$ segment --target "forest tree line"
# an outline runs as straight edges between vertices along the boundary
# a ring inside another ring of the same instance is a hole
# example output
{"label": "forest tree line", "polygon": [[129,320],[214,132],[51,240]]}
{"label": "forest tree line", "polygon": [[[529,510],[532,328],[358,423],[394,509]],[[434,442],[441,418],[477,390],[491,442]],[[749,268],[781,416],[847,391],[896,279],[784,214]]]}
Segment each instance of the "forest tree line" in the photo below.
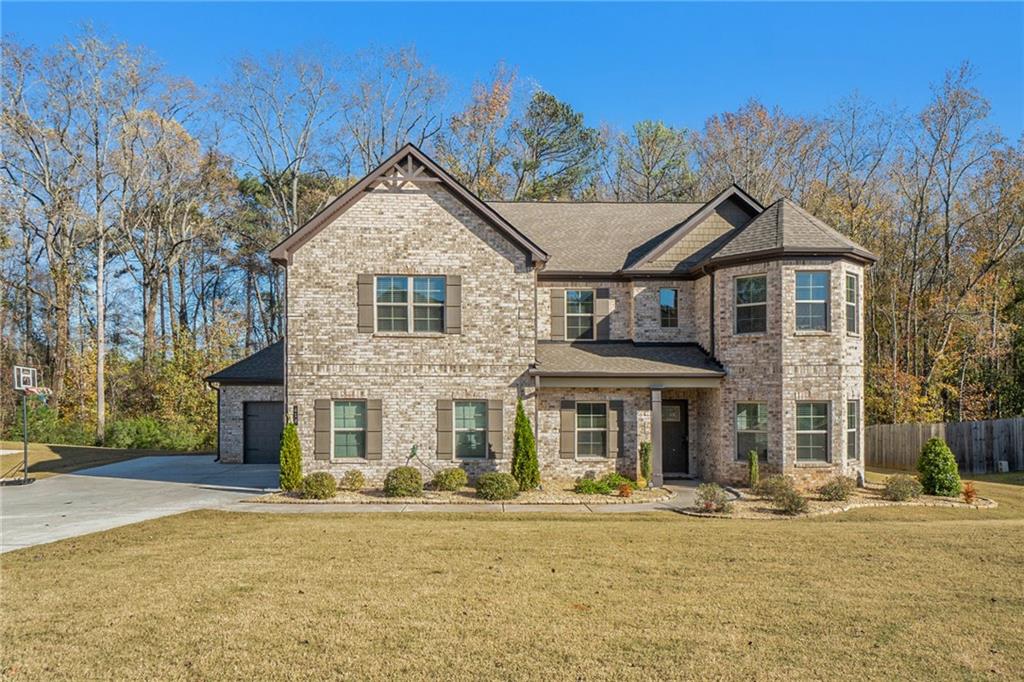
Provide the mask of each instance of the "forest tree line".
{"label": "forest tree line", "polygon": [[[9,378],[11,364],[38,365],[53,393],[47,408],[33,408],[33,435],[47,440],[141,442],[178,447],[209,447],[216,431],[216,405],[202,376],[277,339],[282,332],[282,272],[268,261],[268,250],[408,140],[421,146],[483,199],[650,201],[702,201],[734,181],[764,204],[786,195],[881,257],[866,277],[866,409],[871,423],[982,419],[1024,414],[1024,139],[1008,140],[988,119],[990,105],[967,64],[957,66],[931,84],[931,99],[920,112],[883,107],[853,93],[817,115],[795,114],[757,100],[707,117],[701,129],[689,130],[670,121],[642,120],[623,130],[598,122],[502,63],[461,98],[450,80],[422,60],[414,47],[371,48],[352,55],[278,54],[239,58],[222,81],[200,85],[168,71],[147,51],[85,29],[58,45],[41,49],[4,37],[0,123],[0,277],[0,365]],[[0,391],[0,430],[15,434],[20,427],[13,391]],[[138,432],[166,430],[148,440]]]}

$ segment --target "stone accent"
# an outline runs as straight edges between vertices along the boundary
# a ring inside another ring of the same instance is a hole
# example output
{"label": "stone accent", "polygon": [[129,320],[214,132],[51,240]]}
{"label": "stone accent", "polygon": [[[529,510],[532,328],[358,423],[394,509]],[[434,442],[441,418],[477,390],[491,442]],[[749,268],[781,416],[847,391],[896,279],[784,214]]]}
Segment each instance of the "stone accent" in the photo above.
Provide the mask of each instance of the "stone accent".
{"label": "stone accent", "polygon": [[221,385],[218,390],[219,408],[219,448],[220,460],[225,463],[242,463],[244,448],[244,403],[256,401],[284,401],[284,391],[283,385],[250,385]]}

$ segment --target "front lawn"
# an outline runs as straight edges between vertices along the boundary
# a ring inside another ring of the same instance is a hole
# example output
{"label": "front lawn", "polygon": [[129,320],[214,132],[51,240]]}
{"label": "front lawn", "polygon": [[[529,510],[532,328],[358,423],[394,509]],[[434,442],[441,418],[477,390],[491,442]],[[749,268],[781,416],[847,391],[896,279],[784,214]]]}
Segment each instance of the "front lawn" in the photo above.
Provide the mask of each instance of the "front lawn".
{"label": "front lawn", "polygon": [[978,493],[998,500],[999,509],[874,509],[790,522],[700,519],[665,513],[637,515],[363,514],[262,514],[206,511],[175,516],[0,556],[0,674],[12,679],[601,679],[1017,679],[1024,668],[1024,597],[1019,578],[1024,571],[1024,487],[981,482]]}
{"label": "front lawn", "polygon": [[[176,454],[198,454],[191,452],[180,453],[156,450],[125,449],[69,445],[29,443],[29,475],[34,478],[43,478],[57,474],[70,473],[81,469],[95,467],[149,455]],[[0,455],[0,478],[21,477],[23,462],[23,443],[19,441],[0,441],[0,450],[17,452]]]}

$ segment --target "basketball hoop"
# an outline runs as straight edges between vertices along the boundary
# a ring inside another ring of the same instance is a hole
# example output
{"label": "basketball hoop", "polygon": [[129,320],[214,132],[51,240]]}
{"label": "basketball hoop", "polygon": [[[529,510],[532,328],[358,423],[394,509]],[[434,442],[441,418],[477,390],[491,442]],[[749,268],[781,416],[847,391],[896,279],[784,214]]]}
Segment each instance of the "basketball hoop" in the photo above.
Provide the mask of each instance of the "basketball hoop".
{"label": "basketball hoop", "polygon": [[31,483],[34,479],[29,478],[28,463],[28,398],[32,396],[38,398],[45,404],[48,396],[52,393],[50,389],[38,385],[38,373],[35,368],[24,366],[13,366],[13,388],[22,394],[22,425],[24,449],[23,454],[23,477],[19,480],[9,481],[24,484]]}

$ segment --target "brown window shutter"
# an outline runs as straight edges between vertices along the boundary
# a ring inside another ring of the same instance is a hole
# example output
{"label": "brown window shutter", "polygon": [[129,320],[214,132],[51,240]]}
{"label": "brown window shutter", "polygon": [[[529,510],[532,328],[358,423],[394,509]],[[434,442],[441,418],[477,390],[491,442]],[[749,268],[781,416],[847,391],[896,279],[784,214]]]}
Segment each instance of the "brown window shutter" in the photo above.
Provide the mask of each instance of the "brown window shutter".
{"label": "brown window shutter", "polygon": [[550,301],[551,313],[550,317],[551,335],[551,339],[556,340],[565,340],[565,290],[560,288],[554,288],[550,290]]}
{"label": "brown window shutter", "polygon": [[620,400],[609,401],[608,408],[608,444],[607,453],[609,458],[615,458],[619,457],[622,450],[622,437],[623,411],[624,403]]}
{"label": "brown window shutter", "polygon": [[461,334],[462,328],[461,310],[462,298],[462,279],[461,275],[448,275],[446,279],[445,304],[445,312],[444,329],[446,333],[455,334]]}
{"label": "brown window shutter", "polygon": [[453,457],[453,417],[452,413],[453,407],[453,401],[440,399],[437,402],[437,436],[436,457],[440,460],[451,460]]}
{"label": "brown window shutter", "polygon": [[366,436],[365,455],[367,460],[382,460],[382,401],[378,399],[366,401],[366,412],[367,416],[366,423]]}
{"label": "brown window shutter", "polygon": [[314,459],[319,460],[330,460],[330,455],[332,424],[332,401],[328,399],[316,399],[314,403],[315,418],[314,423]]}
{"label": "brown window shutter", "polygon": [[357,331],[360,333],[373,333],[374,329],[374,276],[371,274],[357,274]]}
{"label": "brown window shutter", "polygon": [[575,443],[576,405],[575,401],[569,400],[562,400],[560,406],[560,457],[564,459],[573,459],[575,456]]}
{"label": "brown window shutter", "polygon": [[500,460],[503,456],[503,408],[502,401],[498,400],[488,400],[488,446],[489,456]]}
{"label": "brown window shutter", "polygon": [[601,288],[596,291],[595,309],[594,307],[595,317],[596,339],[601,340],[607,340],[611,338],[611,292],[609,288]]}

